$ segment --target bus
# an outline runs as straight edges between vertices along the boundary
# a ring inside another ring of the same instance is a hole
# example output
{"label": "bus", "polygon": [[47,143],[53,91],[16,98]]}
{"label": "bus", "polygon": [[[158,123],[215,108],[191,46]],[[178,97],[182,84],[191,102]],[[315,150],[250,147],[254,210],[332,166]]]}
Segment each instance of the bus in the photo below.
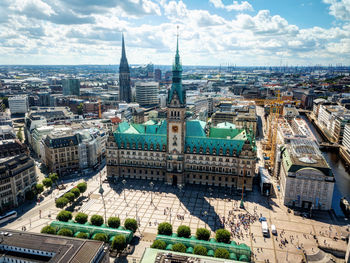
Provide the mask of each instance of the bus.
{"label": "bus", "polygon": [[13,210],[14,211],[11,211],[1,216],[0,217],[0,224],[2,224],[8,221],[17,217],[17,212]]}
{"label": "bus", "polygon": [[61,193],[55,197],[55,201],[61,197],[62,197],[67,193],[71,191],[74,187],[75,186],[71,186],[67,188],[66,188],[64,192]]}

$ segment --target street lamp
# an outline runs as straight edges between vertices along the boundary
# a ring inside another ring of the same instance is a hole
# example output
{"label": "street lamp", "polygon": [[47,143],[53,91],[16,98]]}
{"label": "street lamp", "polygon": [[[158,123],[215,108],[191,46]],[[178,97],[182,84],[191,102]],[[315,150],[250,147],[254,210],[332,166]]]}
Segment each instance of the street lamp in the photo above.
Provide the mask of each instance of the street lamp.
{"label": "street lamp", "polygon": [[171,223],[171,207],[170,209],[170,225]]}
{"label": "street lamp", "polygon": [[181,192],[182,194],[183,185],[179,185],[178,187],[181,195]]}
{"label": "street lamp", "polygon": [[122,179],[122,182],[124,186],[124,199],[126,203],[126,194],[125,196],[126,189],[125,188],[126,182],[125,178],[123,181]]}
{"label": "street lamp", "polygon": [[[204,213],[204,217],[207,217],[208,216],[208,212],[206,211],[204,211],[203,215]],[[205,222],[205,229],[206,227],[207,222]],[[209,220],[205,220],[207,221]]]}
{"label": "street lamp", "polygon": [[101,195],[103,203],[104,208],[104,212],[105,222],[107,222],[106,213],[106,208],[104,198],[103,196],[104,190],[102,186],[102,177],[100,172],[100,185],[99,192]]}
{"label": "street lamp", "polygon": [[208,189],[208,190],[210,194],[211,197],[212,195],[213,189],[211,188]]}
{"label": "street lamp", "polygon": [[241,197],[240,208],[243,209],[244,209],[244,200],[243,202],[244,189],[245,183],[244,185],[245,179],[244,181],[245,175],[246,170],[244,169],[247,167],[244,167],[243,172],[243,177],[242,192]]}
{"label": "street lamp", "polygon": [[153,191],[154,183],[151,181],[149,184],[151,188],[151,202],[150,202],[152,205],[153,201],[153,197],[152,193]]}

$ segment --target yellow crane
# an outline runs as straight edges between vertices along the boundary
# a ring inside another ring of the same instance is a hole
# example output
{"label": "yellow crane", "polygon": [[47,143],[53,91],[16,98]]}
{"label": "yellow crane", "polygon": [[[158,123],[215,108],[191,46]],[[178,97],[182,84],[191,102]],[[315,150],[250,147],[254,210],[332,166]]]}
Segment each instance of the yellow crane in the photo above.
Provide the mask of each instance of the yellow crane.
{"label": "yellow crane", "polygon": [[100,120],[102,118],[101,105],[101,99],[98,99],[98,116]]}
{"label": "yellow crane", "polygon": [[268,157],[267,161],[272,175],[274,170],[275,165],[276,153],[277,141],[278,119],[283,112],[283,107],[288,104],[292,104],[296,106],[300,105],[300,100],[282,100],[278,90],[277,98],[271,99],[256,99],[234,98],[218,98],[219,101],[232,101],[230,102],[239,101],[253,101],[257,106],[261,106],[265,108],[269,108],[269,114],[268,121],[265,125],[267,126],[267,140],[263,144],[263,148],[264,156]]}

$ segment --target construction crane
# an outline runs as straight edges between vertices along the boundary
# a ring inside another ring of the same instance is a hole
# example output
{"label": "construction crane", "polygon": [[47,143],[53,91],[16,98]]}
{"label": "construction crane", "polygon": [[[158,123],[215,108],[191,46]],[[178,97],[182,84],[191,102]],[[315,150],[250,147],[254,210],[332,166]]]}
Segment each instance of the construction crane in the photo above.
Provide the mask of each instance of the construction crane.
{"label": "construction crane", "polygon": [[100,120],[102,118],[101,105],[101,101],[102,100],[98,99],[98,116]]}
{"label": "construction crane", "polygon": [[290,99],[285,100],[281,99],[280,93],[278,90],[277,98],[271,99],[256,99],[234,98],[218,98],[219,101],[232,101],[230,102],[239,101],[251,101],[255,102],[255,105],[264,107],[269,109],[269,115],[267,120],[268,122],[264,124],[267,126],[267,140],[263,144],[263,151],[265,159],[268,164],[268,168],[270,169],[271,174],[273,174],[275,165],[277,141],[278,119],[283,112],[283,106],[290,104],[297,106],[301,105],[299,100],[288,100]]}

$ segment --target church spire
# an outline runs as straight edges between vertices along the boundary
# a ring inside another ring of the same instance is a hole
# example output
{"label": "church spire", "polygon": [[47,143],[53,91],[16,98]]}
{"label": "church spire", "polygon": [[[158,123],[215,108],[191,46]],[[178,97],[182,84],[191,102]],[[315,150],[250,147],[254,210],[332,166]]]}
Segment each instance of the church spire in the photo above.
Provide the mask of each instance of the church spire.
{"label": "church spire", "polygon": [[168,103],[170,103],[173,98],[174,93],[177,93],[178,98],[181,105],[185,106],[186,102],[185,101],[185,92],[183,91],[182,84],[182,67],[180,59],[179,50],[179,35],[177,31],[177,35],[176,50],[175,59],[172,70],[172,86],[170,92],[169,90]]}
{"label": "church spire", "polygon": [[122,59],[125,58],[126,59],[125,45],[124,40],[124,36],[122,32]]}
{"label": "church spire", "polygon": [[122,34],[122,52],[119,67],[119,86],[120,88],[119,93],[120,101],[126,101],[124,102],[130,103],[132,98],[131,95],[130,71],[128,63],[126,56],[124,38],[123,32]]}

